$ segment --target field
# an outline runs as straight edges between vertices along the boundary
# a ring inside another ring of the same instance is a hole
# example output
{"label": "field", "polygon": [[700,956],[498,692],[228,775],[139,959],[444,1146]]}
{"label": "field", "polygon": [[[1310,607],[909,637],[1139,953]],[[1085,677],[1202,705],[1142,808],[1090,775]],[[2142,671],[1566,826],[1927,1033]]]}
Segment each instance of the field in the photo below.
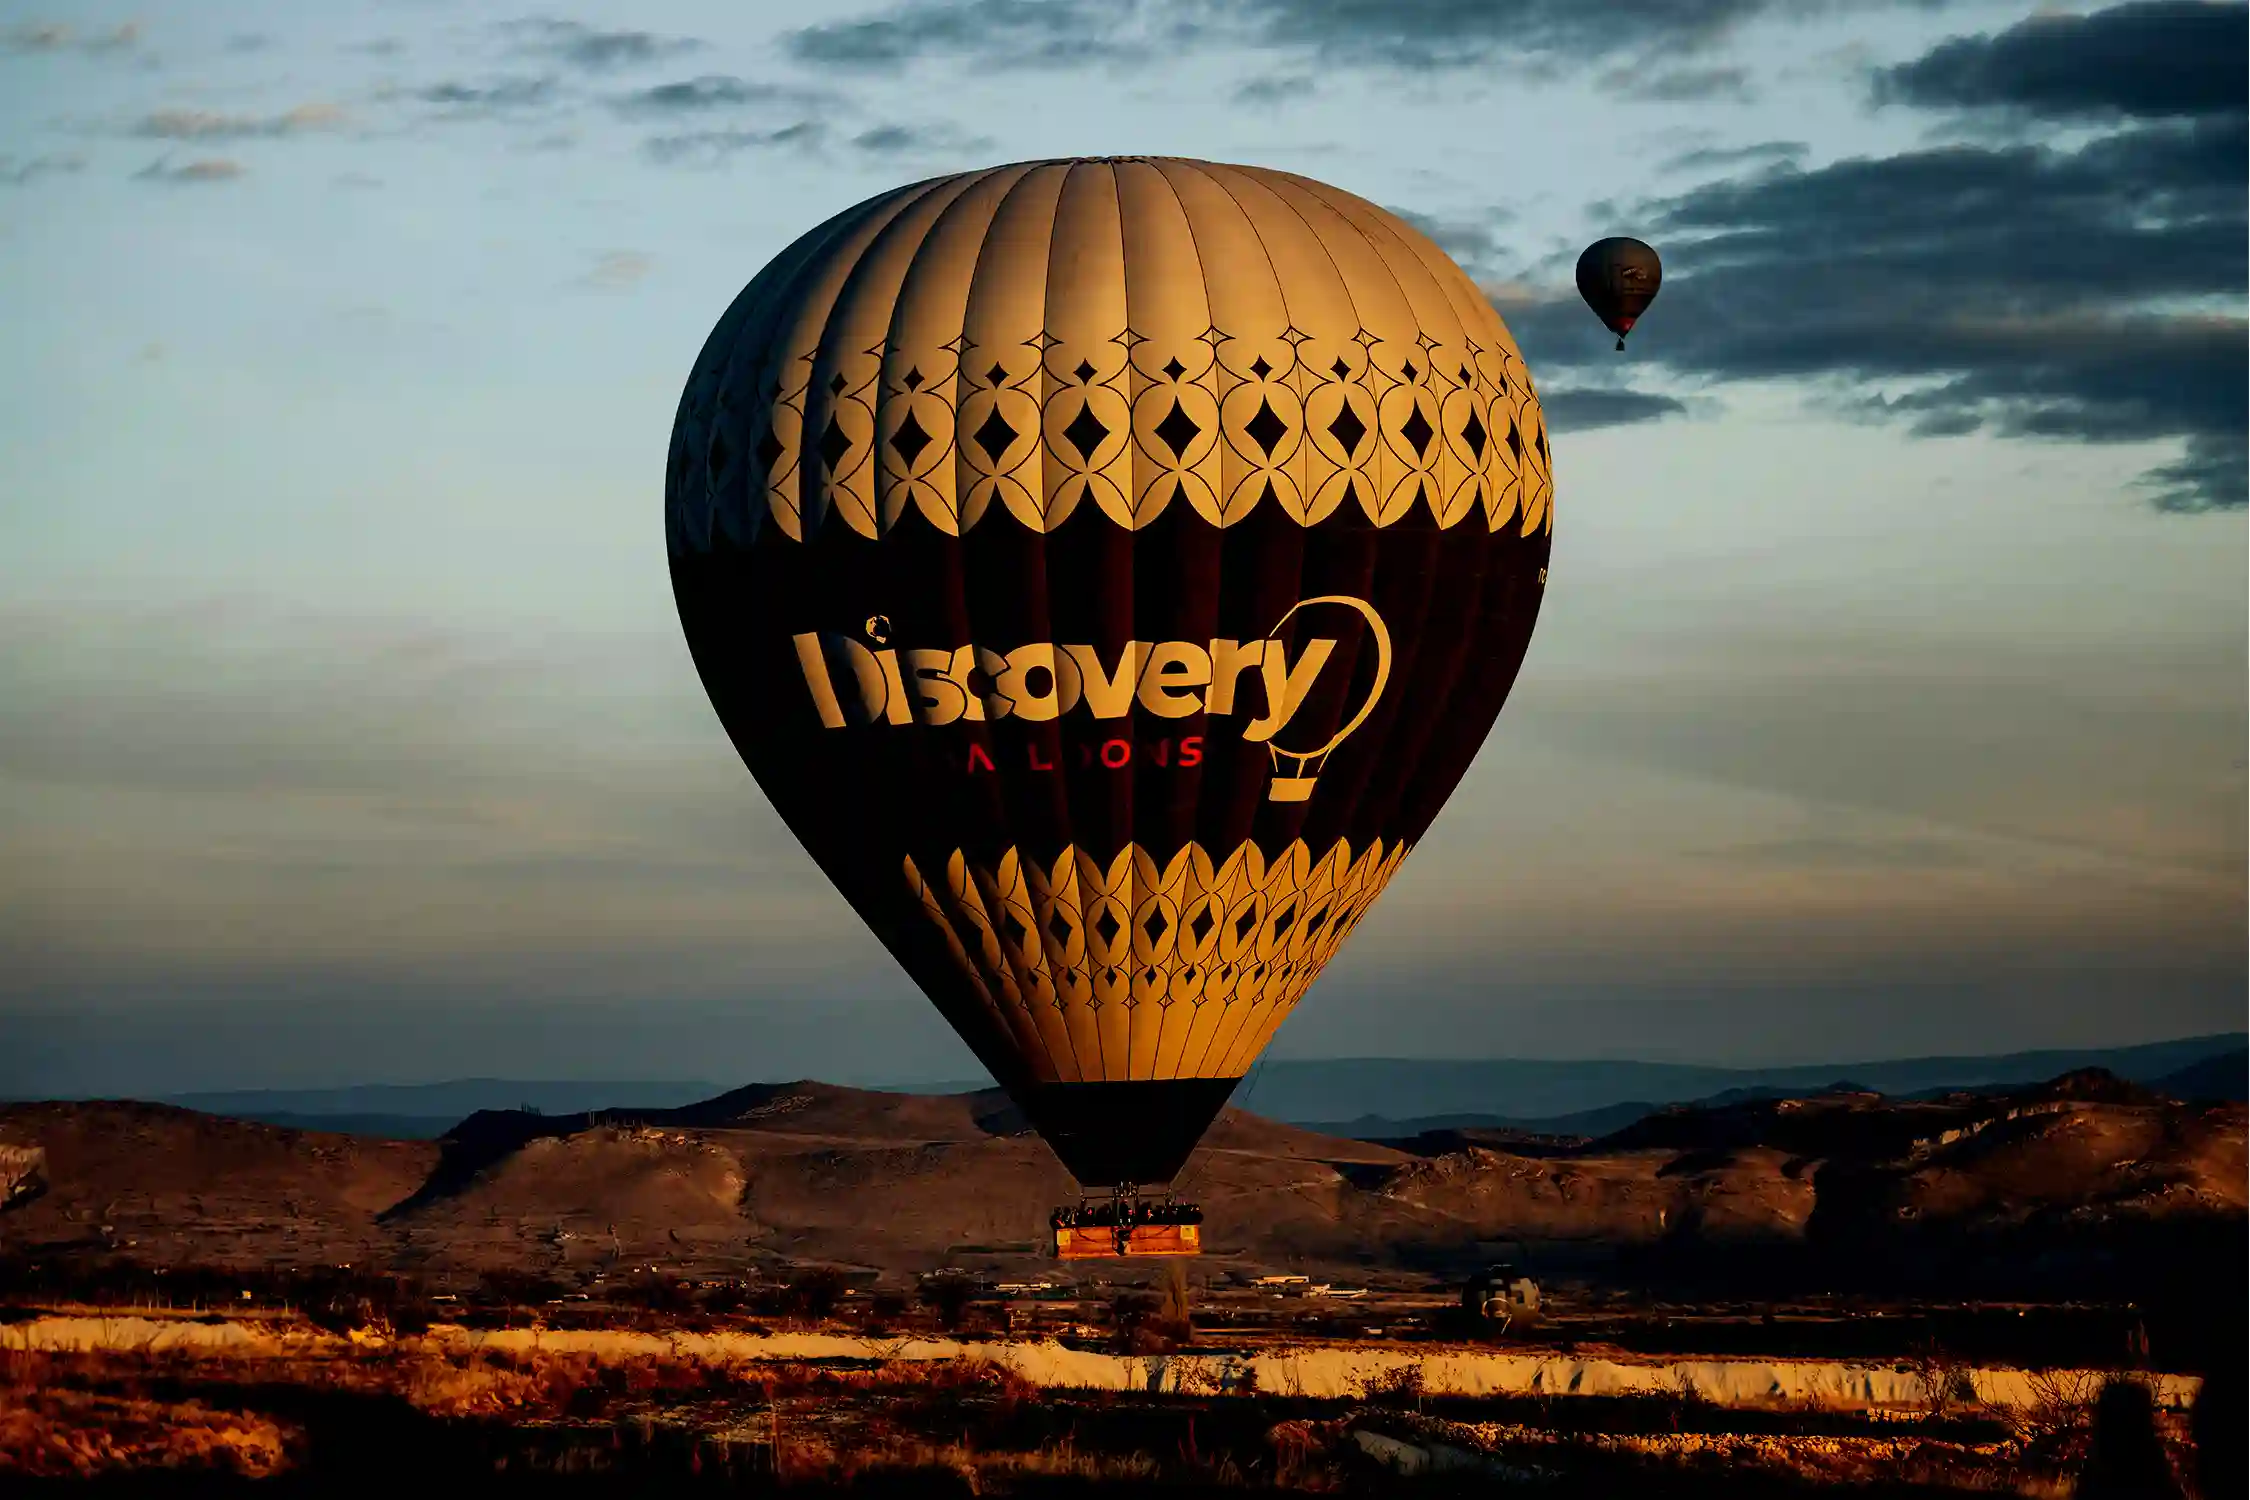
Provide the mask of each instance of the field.
{"label": "field", "polygon": [[1190,1393],[1042,1388],[993,1360],[733,1360],[470,1348],[442,1336],[329,1338],[271,1327],[235,1350],[7,1351],[0,1366],[0,1468],[23,1494],[45,1484],[126,1486],[135,1493],[216,1491],[255,1480],[260,1494],[471,1481],[635,1493],[640,1486],[868,1493],[1489,1493],[1496,1487],[1647,1494],[2063,1495],[2106,1442],[2200,1494],[2191,1419],[2151,1401],[2146,1385],[2122,1377],[2106,1398],[2100,1377],[2053,1378],[2019,1406],[1937,1398],[1908,1409],[1831,1410],[1811,1403],[1719,1404],[1687,1384],[1643,1395],[1458,1398],[1428,1393],[1411,1376],[1367,1381],[1354,1395],[1317,1397],[1257,1389]]}

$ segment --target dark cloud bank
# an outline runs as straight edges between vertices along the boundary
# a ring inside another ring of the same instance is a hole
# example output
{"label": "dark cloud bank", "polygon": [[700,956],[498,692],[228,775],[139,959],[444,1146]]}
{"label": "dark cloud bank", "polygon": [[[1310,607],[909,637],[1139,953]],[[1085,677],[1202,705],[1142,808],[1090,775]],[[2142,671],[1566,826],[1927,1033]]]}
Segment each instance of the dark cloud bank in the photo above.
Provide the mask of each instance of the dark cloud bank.
{"label": "dark cloud bank", "polygon": [[[869,17],[808,27],[791,35],[788,50],[802,62],[848,68],[892,68],[935,56],[969,57],[984,65],[1025,66],[1077,61],[1131,62],[1170,45],[1253,45],[1302,50],[1332,61],[1425,68],[1468,66],[1504,53],[1586,60],[1623,55],[1673,55],[1721,40],[1742,23],[1763,14],[1789,14],[1800,7],[1775,0],[907,0]],[[1830,0],[1829,8],[1895,9],[1902,0]]]}
{"label": "dark cloud bank", "polygon": [[[2245,503],[2245,6],[2194,0],[2142,0],[2087,15],[2038,15],[1994,34],[1958,37],[1874,78],[1874,103],[1930,111],[1967,141],[1813,168],[1685,158],[1675,168],[1729,174],[1614,217],[1619,229],[1659,241],[1669,261],[1665,295],[1645,323],[1634,365],[1700,381],[1790,379],[1822,382],[1854,412],[1926,435],[1993,433],[2094,443],[2176,441],[2182,455],[2145,476],[2154,503],[2169,510],[2236,509]],[[843,70],[894,69],[932,57],[995,66],[1134,61],[1169,47],[1255,45],[1357,66],[1445,69],[1510,55],[1578,66],[1656,59],[1672,96],[1736,92],[1749,80],[1712,51],[1745,21],[1800,13],[1767,0],[1038,0],[912,0],[871,16],[793,32],[786,47],[799,62]],[[1537,368],[1547,370],[1555,424],[1579,428],[1659,418],[1687,409],[1678,398],[1617,388],[1618,363],[1572,296],[1503,306]]]}
{"label": "dark cloud bank", "polygon": [[[2238,508],[2245,504],[2245,171],[2245,7],[2158,0],[2079,17],[2039,17],[1994,35],[1957,39],[1877,78],[1877,98],[2020,124],[2020,140],[1949,145],[1801,170],[1786,165],[1707,183],[1647,205],[1631,229],[1667,248],[1666,291],[1640,333],[1639,362],[1700,379],[1830,378],[1855,410],[1929,436],[1980,431],[2097,443],[2178,440],[2183,456],[2145,476],[2156,504],[2175,511]],[[1576,375],[1611,359],[1572,298],[1506,308],[1536,367]],[[1621,391],[1559,389],[1554,394],[1556,423],[1631,420]],[[2049,144],[2061,127],[2104,126],[2082,145]],[[1641,414],[1677,409],[1654,401]]]}

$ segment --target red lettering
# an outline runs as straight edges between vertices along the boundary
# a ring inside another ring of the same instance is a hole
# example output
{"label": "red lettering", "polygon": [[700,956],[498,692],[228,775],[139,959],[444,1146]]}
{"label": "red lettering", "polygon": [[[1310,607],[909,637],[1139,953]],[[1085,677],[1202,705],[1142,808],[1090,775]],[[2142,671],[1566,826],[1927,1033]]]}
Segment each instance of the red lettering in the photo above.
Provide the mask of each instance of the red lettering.
{"label": "red lettering", "polygon": [[1172,741],[1168,738],[1157,742],[1151,757],[1155,764],[1160,767],[1169,766]]}
{"label": "red lettering", "polygon": [[969,773],[974,773],[981,769],[988,772],[996,770],[994,764],[984,747],[973,742],[969,748],[967,768]]}
{"label": "red lettering", "polygon": [[1184,768],[1191,768],[1200,764],[1203,758],[1203,738],[1199,736],[1192,736],[1181,739],[1179,750],[1179,767]]}
{"label": "red lettering", "polygon": [[[1100,758],[1104,767],[1113,769],[1123,767],[1130,762],[1132,754],[1132,745],[1130,741],[1122,739],[1110,739],[1104,741],[1100,749]],[[1113,749],[1116,753],[1113,759]]]}
{"label": "red lettering", "polygon": [[1030,769],[1037,771],[1054,771],[1054,763],[1041,760],[1037,744],[1027,745],[1027,753]]}

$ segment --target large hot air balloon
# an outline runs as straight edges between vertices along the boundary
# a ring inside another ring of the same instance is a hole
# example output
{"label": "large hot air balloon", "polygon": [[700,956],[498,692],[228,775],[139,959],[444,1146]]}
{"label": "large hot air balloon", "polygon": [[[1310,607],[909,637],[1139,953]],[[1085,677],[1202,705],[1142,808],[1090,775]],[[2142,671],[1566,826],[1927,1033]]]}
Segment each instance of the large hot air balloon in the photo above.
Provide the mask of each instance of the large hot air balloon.
{"label": "large hot air balloon", "polygon": [[1610,237],[1593,243],[1584,250],[1576,265],[1576,283],[1583,299],[1609,329],[1617,335],[1617,351],[1624,351],[1626,336],[1658,294],[1661,282],[1661,262],[1656,250],[1644,242],[1630,237]]}
{"label": "large hot air balloon", "polygon": [[1172,1182],[1255,1058],[1384,888],[1469,766],[1518,674],[1544,589],[1551,530],[1548,434],[1514,340],[1466,275],[1420,232],[1371,203],[1291,173],[1176,159],[1125,157],[1024,163],[923,181],[843,211],[780,253],[721,317],[689,376],[669,452],[666,531],[678,609],[702,682],[747,767],[814,859],[1022,1109],[1083,1187],[1127,1193]]}

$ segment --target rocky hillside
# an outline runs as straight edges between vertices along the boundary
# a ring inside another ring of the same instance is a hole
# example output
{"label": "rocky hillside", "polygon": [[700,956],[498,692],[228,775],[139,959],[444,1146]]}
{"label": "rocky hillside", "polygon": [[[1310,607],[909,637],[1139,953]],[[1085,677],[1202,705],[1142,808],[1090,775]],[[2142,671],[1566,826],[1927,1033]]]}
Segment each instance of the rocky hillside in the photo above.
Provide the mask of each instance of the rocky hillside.
{"label": "rocky hillside", "polygon": [[[1425,1271],[1470,1264],[1506,1245],[1557,1271],[1623,1263],[1633,1278],[1843,1286],[1939,1278],[1993,1289],[2090,1283],[2230,1253],[2239,1271],[2245,1219],[2244,1107],[2188,1105],[2089,1071],[2031,1089],[1900,1102],[1859,1090],[1664,1111],[1600,1141],[1421,1137],[1411,1150],[1321,1135],[1230,1110],[1180,1185],[1208,1208],[1207,1246],[1221,1264]],[[968,1255],[1003,1261],[1034,1258],[1048,1212],[1073,1186],[1002,1094],[897,1095],[808,1083],[744,1088],[684,1107],[581,1115],[480,1111],[437,1141],[392,1142],[252,1124],[165,1106],[103,1103],[0,1106],[0,1148],[42,1153],[44,1188],[0,1214],[0,1253],[279,1265],[353,1262],[445,1273],[657,1262],[718,1267],[812,1260],[909,1270]]]}

